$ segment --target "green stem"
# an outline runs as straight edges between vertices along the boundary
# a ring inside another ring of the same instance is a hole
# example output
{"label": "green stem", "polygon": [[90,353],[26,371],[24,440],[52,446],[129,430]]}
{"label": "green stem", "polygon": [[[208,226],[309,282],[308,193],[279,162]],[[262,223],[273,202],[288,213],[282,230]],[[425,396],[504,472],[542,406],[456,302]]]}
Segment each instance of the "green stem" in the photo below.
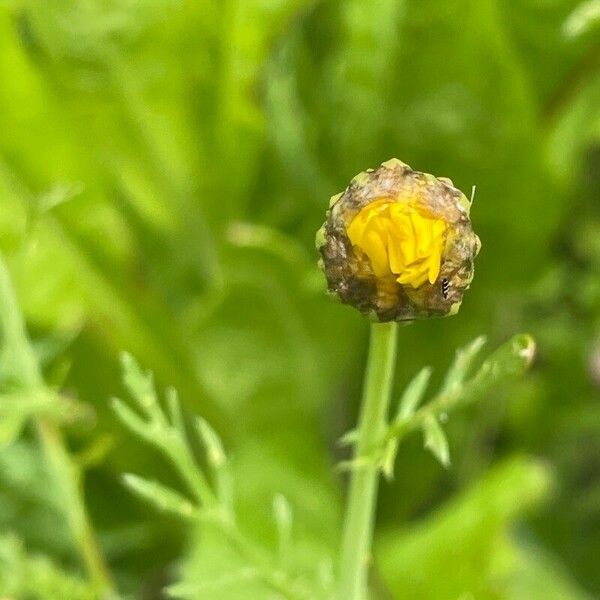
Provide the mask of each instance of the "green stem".
{"label": "green stem", "polygon": [[[38,417],[35,422],[39,438],[58,489],[62,492],[65,505],[65,512],[71,533],[90,577],[99,591],[109,597],[115,593],[108,570],[96,540],[84,503],[80,469],[74,462],[68,452],[60,430],[53,422]],[[27,336],[24,324],[6,264],[0,254],[0,330],[3,336],[3,342],[9,353],[14,374],[24,389],[39,390],[45,386],[35,355]]]}
{"label": "green stem", "polygon": [[[368,573],[373,533],[379,474],[378,466],[368,462],[364,465],[360,464],[352,473],[343,532],[340,566],[341,572],[339,595],[339,600],[362,600],[366,598]],[[367,364],[355,457],[359,459],[364,456],[368,456],[375,444],[379,441],[385,430],[395,363],[397,333],[398,323],[372,324],[368,361]]]}

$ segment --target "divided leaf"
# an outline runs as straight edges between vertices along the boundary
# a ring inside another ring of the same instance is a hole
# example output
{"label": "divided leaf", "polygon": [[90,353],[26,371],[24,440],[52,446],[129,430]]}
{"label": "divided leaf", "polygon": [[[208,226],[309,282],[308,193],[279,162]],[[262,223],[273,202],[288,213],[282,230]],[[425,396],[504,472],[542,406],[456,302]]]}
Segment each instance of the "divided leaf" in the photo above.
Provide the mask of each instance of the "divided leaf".
{"label": "divided leaf", "polygon": [[402,436],[416,429],[422,429],[425,437],[425,444],[445,467],[450,464],[448,446],[445,434],[439,423],[440,416],[479,399],[499,384],[504,381],[520,375],[530,366],[535,354],[535,343],[529,334],[519,334],[512,338],[493,352],[473,376],[468,377],[475,359],[480,352],[485,342],[485,338],[479,337],[463,348],[458,350],[454,361],[447,373],[439,392],[425,405],[417,410],[430,376],[430,369],[424,369],[415,377],[407,387],[401,399],[398,414],[388,429],[385,438],[383,453],[380,464],[386,478],[391,480],[399,442]]}
{"label": "divided leaf", "polygon": [[473,362],[487,341],[484,336],[480,336],[464,347],[457,349],[454,360],[447,373],[441,388],[440,393],[448,393],[453,391],[461,386],[468,375]]}
{"label": "divided leaf", "polygon": [[466,383],[463,395],[464,403],[471,402],[484,395],[500,382],[523,374],[532,363],[535,355],[536,345],[532,337],[527,334],[518,334],[497,349],[483,364],[477,373]]}

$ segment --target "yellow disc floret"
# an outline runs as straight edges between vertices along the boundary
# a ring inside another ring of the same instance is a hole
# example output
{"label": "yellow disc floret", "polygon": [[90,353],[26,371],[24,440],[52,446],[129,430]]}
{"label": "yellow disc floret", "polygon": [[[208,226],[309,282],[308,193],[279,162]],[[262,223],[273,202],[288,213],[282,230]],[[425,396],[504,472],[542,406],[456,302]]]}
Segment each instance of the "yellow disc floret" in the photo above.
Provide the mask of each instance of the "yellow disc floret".
{"label": "yellow disc floret", "polygon": [[446,225],[444,221],[425,214],[409,202],[380,199],[372,202],[362,208],[347,228],[347,233],[352,245],[359,248],[367,256],[376,277],[394,276],[399,283],[417,288],[427,281],[433,284],[439,276],[441,260],[445,244]]}

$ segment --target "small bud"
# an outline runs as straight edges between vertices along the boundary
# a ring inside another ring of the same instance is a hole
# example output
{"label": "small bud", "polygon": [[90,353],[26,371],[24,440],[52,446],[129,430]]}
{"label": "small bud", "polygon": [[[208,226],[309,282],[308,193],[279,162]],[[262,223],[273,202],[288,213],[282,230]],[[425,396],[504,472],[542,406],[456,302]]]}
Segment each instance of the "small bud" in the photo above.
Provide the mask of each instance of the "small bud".
{"label": "small bud", "polygon": [[473,232],[469,218],[470,202],[449,180],[412,170],[409,166],[396,159],[383,163],[377,170],[369,170],[356,176],[344,192],[332,197],[324,224],[317,234],[316,243],[321,256],[320,263],[327,279],[329,291],[375,321],[401,321],[453,315],[459,310],[464,291],[468,288],[474,274],[474,259],[480,248],[479,238]]}

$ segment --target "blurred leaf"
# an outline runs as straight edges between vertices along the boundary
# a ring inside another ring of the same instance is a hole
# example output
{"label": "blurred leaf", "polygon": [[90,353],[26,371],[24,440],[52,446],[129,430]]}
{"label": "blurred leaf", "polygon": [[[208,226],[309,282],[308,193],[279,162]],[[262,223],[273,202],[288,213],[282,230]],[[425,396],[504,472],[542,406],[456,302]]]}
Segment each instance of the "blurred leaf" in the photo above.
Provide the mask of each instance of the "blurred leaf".
{"label": "blurred leaf", "polygon": [[273,509],[274,517],[277,529],[280,560],[284,563],[289,559],[291,544],[291,540],[293,520],[293,513],[288,501],[282,494],[276,494],[273,499]]}
{"label": "blurred leaf", "polygon": [[600,0],[587,0],[579,5],[569,16],[563,26],[563,32],[566,37],[577,37],[587,32],[600,23]]}
{"label": "blurred leaf", "polygon": [[[423,430],[425,447],[429,449],[445,468],[450,464],[448,444],[445,434],[440,425],[440,421],[446,422],[451,411],[483,398],[495,386],[510,378],[520,375],[531,365],[535,354],[535,343],[529,335],[519,334],[498,348],[482,365],[474,375],[466,379],[472,362],[484,344],[484,338],[480,337],[464,348],[457,351],[455,360],[449,369],[439,392],[427,403],[407,418],[403,419],[397,418],[392,421],[383,440],[383,446],[367,457],[360,457],[362,461],[379,461],[387,478],[391,480],[399,442],[407,433],[419,428]],[[422,371],[408,386],[410,408],[415,397],[412,393],[424,391],[429,375],[427,371]],[[360,468],[360,461],[353,461],[346,466]],[[376,456],[378,451],[382,453],[381,457]]]}
{"label": "blurred leaf", "polygon": [[153,410],[157,405],[156,393],[154,387],[153,377],[150,372],[144,373],[131,355],[124,352],[121,356],[121,362],[124,374],[123,379],[133,398],[138,401],[138,406],[149,414],[156,414]]}
{"label": "blurred leaf", "polygon": [[122,401],[116,398],[113,398],[111,404],[113,410],[119,419],[126,427],[139,436],[145,439],[147,436],[146,427],[144,421]]}
{"label": "blurred leaf", "polygon": [[424,444],[425,448],[429,449],[432,453],[445,468],[448,468],[450,464],[450,460],[448,442],[445,434],[435,416],[431,415],[423,421]]}
{"label": "blurred leaf", "polygon": [[172,513],[182,518],[188,519],[194,516],[195,511],[193,504],[178,493],[167,487],[155,481],[150,481],[133,474],[123,474],[123,483],[135,494],[143,500],[152,504],[159,510]]}
{"label": "blurred leaf", "polygon": [[350,0],[339,5],[337,17],[339,24],[339,37],[324,75],[331,84],[323,88],[330,94],[330,117],[327,128],[331,130],[332,155],[346,171],[353,173],[363,170],[370,160],[375,160],[377,144],[380,143],[391,99],[387,81],[394,76],[394,59],[400,45],[404,43],[402,25],[406,4],[403,0],[376,0],[367,4],[358,0]]}
{"label": "blurred leaf", "polygon": [[223,467],[226,462],[226,456],[220,438],[206,420],[200,417],[197,417],[195,422],[198,433],[205,446],[209,463],[212,467],[217,470]]}
{"label": "blurred leaf", "polygon": [[[518,557],[527,550],[510,533],[509,527],[514,519],[539,503],[549,491],[550,476],[546,468],[540,464],[520,458],[513,458],[497,466],[480,481],[444,506],[435,514],[403,533],[388,533],[377,547],[376,554],[383,575],[393,594],[399,597],[442,599],[471,595],[475,597],[505,599],[528,597],[524,588],[513,591],[509,588],[514,577],[528,569]],[[585,595],[575,594],[566,598],[585,598]]]}
{"label": "blurred leaf", "polygon": [[7,598],[34,598],[38,600],[53,600],[57,598],[67,598],[71,600],[96,600],[97,592],[93,587],[75,575],[65,571],[47,557],[42,555],[29,555],[15,536],[5,534],[0,539],[0,589]]}
{"label": "blurred leaf", "polygon": [[451,393],[461,386],[467,376],[473,362],[483,347],[486,342],[486,338],[483,335],[474,340],[467,346],[456,351],[456,356],[445,377],[440,393]]}
{"label": "blurred leaf", "polygon": [[426,390],[432,371],[431,367],[424,367],[411,381],[406,387],[400,399],[397,414],[395,421],[399,421],[411,418],[418,406]]}
{"label": "blurred leaf", "polygon": [[[424,367],[409,383],[406,387],[400,399],[396,416],[392,423],[398,424],[411,418],[419,405],[426,390],[432,371],[430,367]],[[392,439],[387,444],[382,461],[382,472],[388,480],[392,479],[395,461],[399,443],[397,439]],[[348,434],[342,438],[344,441]]]}
{"label": "blurred leaf", "polygon": [[536,351],[536,344],[532,337],[526,334],[521,334],[514,337],[499,348],[483,364],[477,373],[467,384],[468,393],[480,393],[487,390],[501,379],[521,375],[533,362]]}
{"label": "blurred leaf", "polygon": [[10,415],[4,416],[0,422],[0,447],[10,445],[16,441],[20,436],[25,425],[25,420],[22,415]]}
{"label": "blurred leaf", "polygon": [[578,163],[587,147],[592,144],[597,143],[600,138],[600,74],[592,72],[589,77],[584,79],[577,88],[568,90],[569,95],[564,103],[558,106],[548,135],[548,150],[551,166],[561,178],[562,182],[571,185],[578,172],[573,169],[573,165]]}

